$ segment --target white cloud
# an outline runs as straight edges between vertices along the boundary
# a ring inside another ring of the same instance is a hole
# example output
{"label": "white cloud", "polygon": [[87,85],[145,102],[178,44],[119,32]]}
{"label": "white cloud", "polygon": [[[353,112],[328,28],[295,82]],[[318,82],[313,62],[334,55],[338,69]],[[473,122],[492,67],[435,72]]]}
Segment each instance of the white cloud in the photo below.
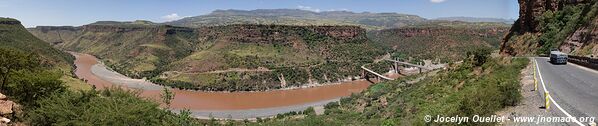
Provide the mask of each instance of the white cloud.
{"label": "white cloud", "polygon": [[435,3],[441,3],[447,1],[445,0],[430,0],[430,2]]}
{"label": "white cloud", "polygon": [[349,11],[351,10],[344,8],[340,8],[342,9],[330,9],[326,11]]}
{"label": "white cloud", "polygon": [[309,6],[304,6],[300,5],[296,7],[298,8],[298,9],[311,11],[316,12],[320,12],[321,10],[317,8],[313,8]]}
{"label": "white cloud", "polygon": [[167,21],[171,21],[178,20],[189,16],[180,16],[176,13],[174,13],[160,17],[164,20]]}

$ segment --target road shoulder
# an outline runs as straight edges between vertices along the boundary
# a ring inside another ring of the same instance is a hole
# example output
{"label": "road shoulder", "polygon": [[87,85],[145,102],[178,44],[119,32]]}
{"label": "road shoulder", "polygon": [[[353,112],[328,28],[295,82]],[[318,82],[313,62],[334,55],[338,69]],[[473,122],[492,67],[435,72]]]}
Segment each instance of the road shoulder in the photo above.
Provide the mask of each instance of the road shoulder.
{"label": "road shoulder", "polygon": [[[517,125],[519,126],[536,125],[555,126],[568,125],[563,123],[526,123],[514,122],[515,117],[539,117],[537,116],[551,117],[556,115],[552,112],[546,112],[546,109],[541,108],[544,104],[544,98],[539,92],[534,90],[534,86],[533,59],[531,59],[527,67],[521,71],[520,76],[520,83],[521,87],[520,92],[522,96],[520,103],[516,106],[509,107],[503,110],[496,113],[499,116],[503,116],[510,119],[500,125]],[[541,85],[538,85],[538,88],[542,88]]]}

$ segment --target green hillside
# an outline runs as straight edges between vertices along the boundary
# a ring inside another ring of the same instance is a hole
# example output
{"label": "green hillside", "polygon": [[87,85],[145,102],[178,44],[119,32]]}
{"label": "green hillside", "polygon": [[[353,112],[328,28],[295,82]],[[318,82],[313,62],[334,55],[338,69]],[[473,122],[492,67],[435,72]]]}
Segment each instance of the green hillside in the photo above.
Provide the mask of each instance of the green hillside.
{"label": "green hillside", "polygon": [[7,18],[0,18],[0,47],[4,48],[8,48],[26,52],[40,57],[39,59],[43,66],[44,66],[48,69],[55,70],[61,73],[66,73],[61,78],[61,80],[67,82],[66,84],[74,89],[90,89],[90,86],[75,78],[73,74],[71,74],[74,69],[73,64],[74,57],[67,53],[60,50],[54,48],[48,43],[41,40],[37,38],[26,30],[21,24],[18,20]]}
{"label": "green hillside", "polygon": [[18,20],[7,18],[0,18],[0,43],[2,43],[0,47],[7,47],[14,48],[28,52],[34,53],[36,54],[40,54],[45,61],[50,64],[60,66],[63,68],[69,68],[64,66],[70,65],[74,59],[70,54],[61,51],[53,48],[50,44],[39,39],[34,36],[30,33],[22,26]]}

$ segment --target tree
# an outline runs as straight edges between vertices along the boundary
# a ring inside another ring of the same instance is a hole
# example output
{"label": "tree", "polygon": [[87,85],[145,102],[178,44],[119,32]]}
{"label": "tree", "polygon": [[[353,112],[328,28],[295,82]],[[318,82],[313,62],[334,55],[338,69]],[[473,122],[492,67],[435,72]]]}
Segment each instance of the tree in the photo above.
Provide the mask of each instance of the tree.
{"label": "tree", "polygon": [[169,87],[164,87],[162,91],[162,97],[161,95],[163,103],[165,103],[169,109],[172,99],[174,99],[175,95],[170,89],[167,88]]}
{"label": "tree", "polygon": [[478,48],[472,51],[469,51],[467,52],[467,56],[471,58],[470,59],[473,65],[477,66],[481,66],[482,65],[486,62],[490,55],[490,50],[485,48]]}
{"label": "tree", "polygon": [[189,109],[182,109],[184,110],[180,110],[179,114],[176,117],[177,122],[178,124],[176,125],[183,126],[190,126],[199,125],[195,123],[197,122],[194,122],[192,117],[191,116],[192,113],[191,112]]}
{"label": "tree", "polygon": [[0,48],[0,77],[2,77],[2,80],[0,82],[0,91],[3,91],[7,82],[10,77],[10,74],[15,71],[26,70],[30,70],[39,66],[40,64],[36,55],[32,54],[27,54],[24,52],[15,49],[7,48]]}
{"label": "tree", "polygon": [[23,70],[19,71],[12,72],[13,77],[11,77],[11,80],[7,87],[6,93],[11,96],[17,100],[22,104],[29,106],[35,105],[35,102],[40,99],[46,98],[55,93],[59,93],[64,92],[66,88],[60,78],[62,75],[54,72],[48,71],[38,71],[34,72]]}

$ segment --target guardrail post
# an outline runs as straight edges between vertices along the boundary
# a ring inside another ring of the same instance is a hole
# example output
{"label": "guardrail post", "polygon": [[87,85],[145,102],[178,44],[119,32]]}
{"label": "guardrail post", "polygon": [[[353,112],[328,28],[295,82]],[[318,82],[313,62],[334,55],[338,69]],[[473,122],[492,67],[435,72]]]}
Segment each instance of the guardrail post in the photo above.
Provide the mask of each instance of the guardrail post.
{"label": "guardrail post", "polygon": [[550,95],[548,91],[545,91],[545,108],[548,113],[550,106]]}
{"label": "guardrail post", "polygon": [[533,69],[534,73],[533,71],[534,85],[534,91],[537,91],[538,89],[538,83],[536,75],[537,75],[536,71],[536,67],[537,66],[533,65]]}

